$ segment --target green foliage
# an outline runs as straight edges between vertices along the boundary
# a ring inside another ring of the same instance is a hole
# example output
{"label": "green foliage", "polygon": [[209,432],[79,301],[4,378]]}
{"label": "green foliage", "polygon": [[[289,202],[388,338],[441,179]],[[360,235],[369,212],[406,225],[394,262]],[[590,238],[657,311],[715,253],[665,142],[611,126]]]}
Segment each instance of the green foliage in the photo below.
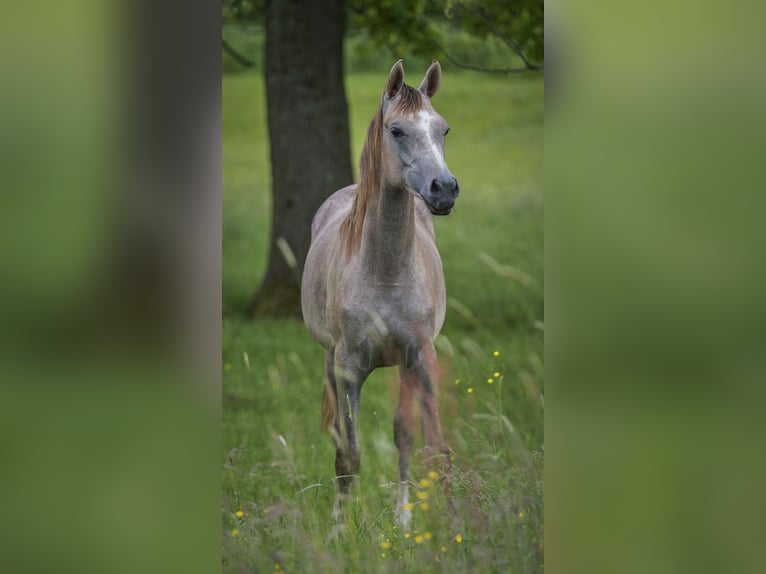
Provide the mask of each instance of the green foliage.
{"label": "green foliage", "polygon": [[378,2],[372,2],[365,0],[348,0],[349,24],[350,29],[363,33],[376,45],[392,51],[401,50],[406,47],[408,52],[417,55],[433,54],[435,46],[433,41],[437,34],[432,21],[426,13],[427,0],[418,0],[414,2],[401,2],[397,0],[385,0]]}
{"label": "green foliage", "polygon": [[[347,33],[345,66],[348,72],[365,72],[389,68],[398,58],[404,58],[409,70],[421,69],[425,70],[434,58],[439,58],[444,66],[451,63],[442,56],[442,49],[431,46],[416,50],[411,50],[403,43],[392,42],[387,45],[380,45],[363,31]],[[494,36],[480,37],[470,34],[464,30],[451,28],[448,22],[438,21],[431,24],[431,28],[442,41],[441,46],[457,61],[486,68],[502,68],[518,60],[510,48]]]}
{"label": "green foliage", "polygon": [[266,0],[222,0],[222,20],[223,24],[235,23],[247,23],[262,22],[263,12],[265,8]]}
{"label": "green foliage", "polygon": [[[525,76],[508,79],[468,72],[454,74],[447,63],[441,90],[433,102],[452,125],[446,148],[447,161],[462,185],[454,215],[436,220],[437,238],[444,264],[450,301],[445,326],[436,344],[443,373],[440,402],[446,437],[455,454],[453,475],[456,516],[451,517],[440,481],[431,479],[419,453],[414,455],[411,470],[414,523],[409,536],[394,527],[397,468],[391,425],[398,395],[397,370],[377,370],[365,384],[360,410],[362,469],[345,524],[337,525],[329,518],[334,494],[334,450],[329,436],[319,433],[323,352],[298,321],[251,321],[241,313],[264,269],[269,226],[268,158],[262,78],[258,73],[223,77],[223,294],[225,314],[223,328],[223,537],[224,571],[467,572],[541,572],[543,535],[543,322],[542,77]],[[347,77],[354,154],[357,158],[391,61],[373,74],[354,74]],[[406,62],[408,83],[418,83],[424,70]]]}
{"label": "green foliage", "polygon": [[542,0],[422,0],[410,3],[403,3],[393,0],[381,2],[370,2],[366,0],[349,0],[349,9],[351,28],[363,32],[374,44],[391,52],[406,51],[417,56],[444,57],[454,61],[487,69],[486,63],[453,51],[450,40],[454,34],[466,33],[479,39],[492,38],[503,43],[510,51],[503,65],[507,67],[518,66],[519,58],[526,64],[525,58],[531,58],[533,65],[542,61],[544,56],[544,5]]}
{"label": "green foliage", "polygon": [[[414,2],[354,0],[347,0],[348,36],[351,41],[351,58],[347,55],[348,69],[355,71],[378,69],[377,55],[387,60],[404,56],[430,62],[432,58],[450,59],[454,62],[483,69],[524,69],[524,62],[518,54],[528,58],[533,65],[541,63],[544,56],[544,4],[541,0],[418,0]],[[265,0],[224,0],[222,4],[222,21],[224,25],[223,36],[244,55],[257,62],[262,58],[256,39],[261,30]],[[242,67],[225,54],[224,71],[235,71]]]}
{"label": "green foliage", "polygon": [[497,0],[493,1],[483,0],[448,0],[439,3],[444,5],[445,13],[451,21],[470,33],[480,37],[495,36],[513,48],[525,53],[533,62],[542,62],[544,55],[544,40],[545,6],[542,0]]}

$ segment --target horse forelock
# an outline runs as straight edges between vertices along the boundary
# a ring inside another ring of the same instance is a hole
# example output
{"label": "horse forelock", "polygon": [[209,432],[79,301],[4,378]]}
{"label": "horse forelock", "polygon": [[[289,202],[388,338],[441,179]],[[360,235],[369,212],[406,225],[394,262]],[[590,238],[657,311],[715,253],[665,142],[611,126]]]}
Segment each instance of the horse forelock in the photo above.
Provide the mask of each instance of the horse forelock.
{"label": "horse forelock", "polygon": [[[359,182],[357,186],[355,199],[349,214],[342,224],[341,229],[341,238],[348,256],[361,245],[363,224],[370,196],[381,186],[381,142],[386,100],[383,95],[378,109],[369,126],[364,145],[361,152],[359,164]],[[423,108],[425,98],[420,91],[405,84],[395,98],[391,102],[391,112],[405,114],[415,113]]]}
{"label": "horse forelock", "polygon": [[405,84],[397,95],[392,102],[394,112],[405,114],[415,113],[424,107],[425,96],[418,90]]}

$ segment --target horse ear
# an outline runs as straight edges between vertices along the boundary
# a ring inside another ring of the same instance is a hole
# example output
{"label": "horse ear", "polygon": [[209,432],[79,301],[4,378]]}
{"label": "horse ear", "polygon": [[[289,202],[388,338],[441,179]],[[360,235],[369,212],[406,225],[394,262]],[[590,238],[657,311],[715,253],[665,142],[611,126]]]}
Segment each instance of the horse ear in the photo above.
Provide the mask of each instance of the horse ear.
{"label": "horse ear", "polygon": [[441,73],[441,68],[439,63],[435,58],[427,71],[419,89],[423,94],[430,98],[438,91],[440,85]]}
{"label": "horse ear", "polygon": [[395,63],[390,72],[386,86],[386,96],[390,99],[397,95],[404,84],[404,72],[401,58]]}

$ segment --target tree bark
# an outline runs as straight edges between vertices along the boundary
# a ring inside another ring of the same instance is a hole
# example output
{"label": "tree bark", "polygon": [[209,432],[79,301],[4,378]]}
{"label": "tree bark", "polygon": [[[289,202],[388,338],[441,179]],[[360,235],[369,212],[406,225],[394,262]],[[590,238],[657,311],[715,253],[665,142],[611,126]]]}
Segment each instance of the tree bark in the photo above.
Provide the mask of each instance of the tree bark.
{"label": "tree bark", "polygon": [[263,282],[252,300],[251,311],[260,316],[300,316],[300,277],[309,247],[311,221],[320,204],[335,190],[352,183],[352,173],[348,114],[343,75],[343,38],[345,31],[345,0],[268,0],[265,12],[266,33],[265,70],[267,109],[272,171],[272,225],[268,266]]}

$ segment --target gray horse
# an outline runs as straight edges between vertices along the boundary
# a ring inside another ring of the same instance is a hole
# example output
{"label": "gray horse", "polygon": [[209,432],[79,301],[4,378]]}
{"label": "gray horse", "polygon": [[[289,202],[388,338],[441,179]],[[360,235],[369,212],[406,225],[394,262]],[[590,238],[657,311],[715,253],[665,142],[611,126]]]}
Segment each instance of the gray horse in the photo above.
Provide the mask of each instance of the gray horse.
{"label": "gray horse", "polygon": [[358,411],[361,388],[368,375],[377,367],[400,366],[400,398],[394,422],[394,440],[399,452],[399,490],[396,514],[400,523],[407,526],[411,520],[407,479],[415,425],[414,398],[419,400],[426,450],[448,468],[450,455],[442,433],[436,399],[438,368],[433,341],[443,325],[446,305],[445,284],[440,256],[436,247],[432,215],[449,215],[460,189],[444,160],[444,139],[450,128],[429,102],[440,86],[441,68],[435,59],[417,90],[405,84],[401,59],[391,69],[378,110],[370,124],[359,162],[360,183],[336,191],[318,210],[312,223],[312,239],[302,278],[302,305],[304,320],[312,336],[326,349],[322,426],[332,434],[336,448],[337,493],[333,514],[338,519],[353,477],[360,471],[360,453],[357,432]]}

